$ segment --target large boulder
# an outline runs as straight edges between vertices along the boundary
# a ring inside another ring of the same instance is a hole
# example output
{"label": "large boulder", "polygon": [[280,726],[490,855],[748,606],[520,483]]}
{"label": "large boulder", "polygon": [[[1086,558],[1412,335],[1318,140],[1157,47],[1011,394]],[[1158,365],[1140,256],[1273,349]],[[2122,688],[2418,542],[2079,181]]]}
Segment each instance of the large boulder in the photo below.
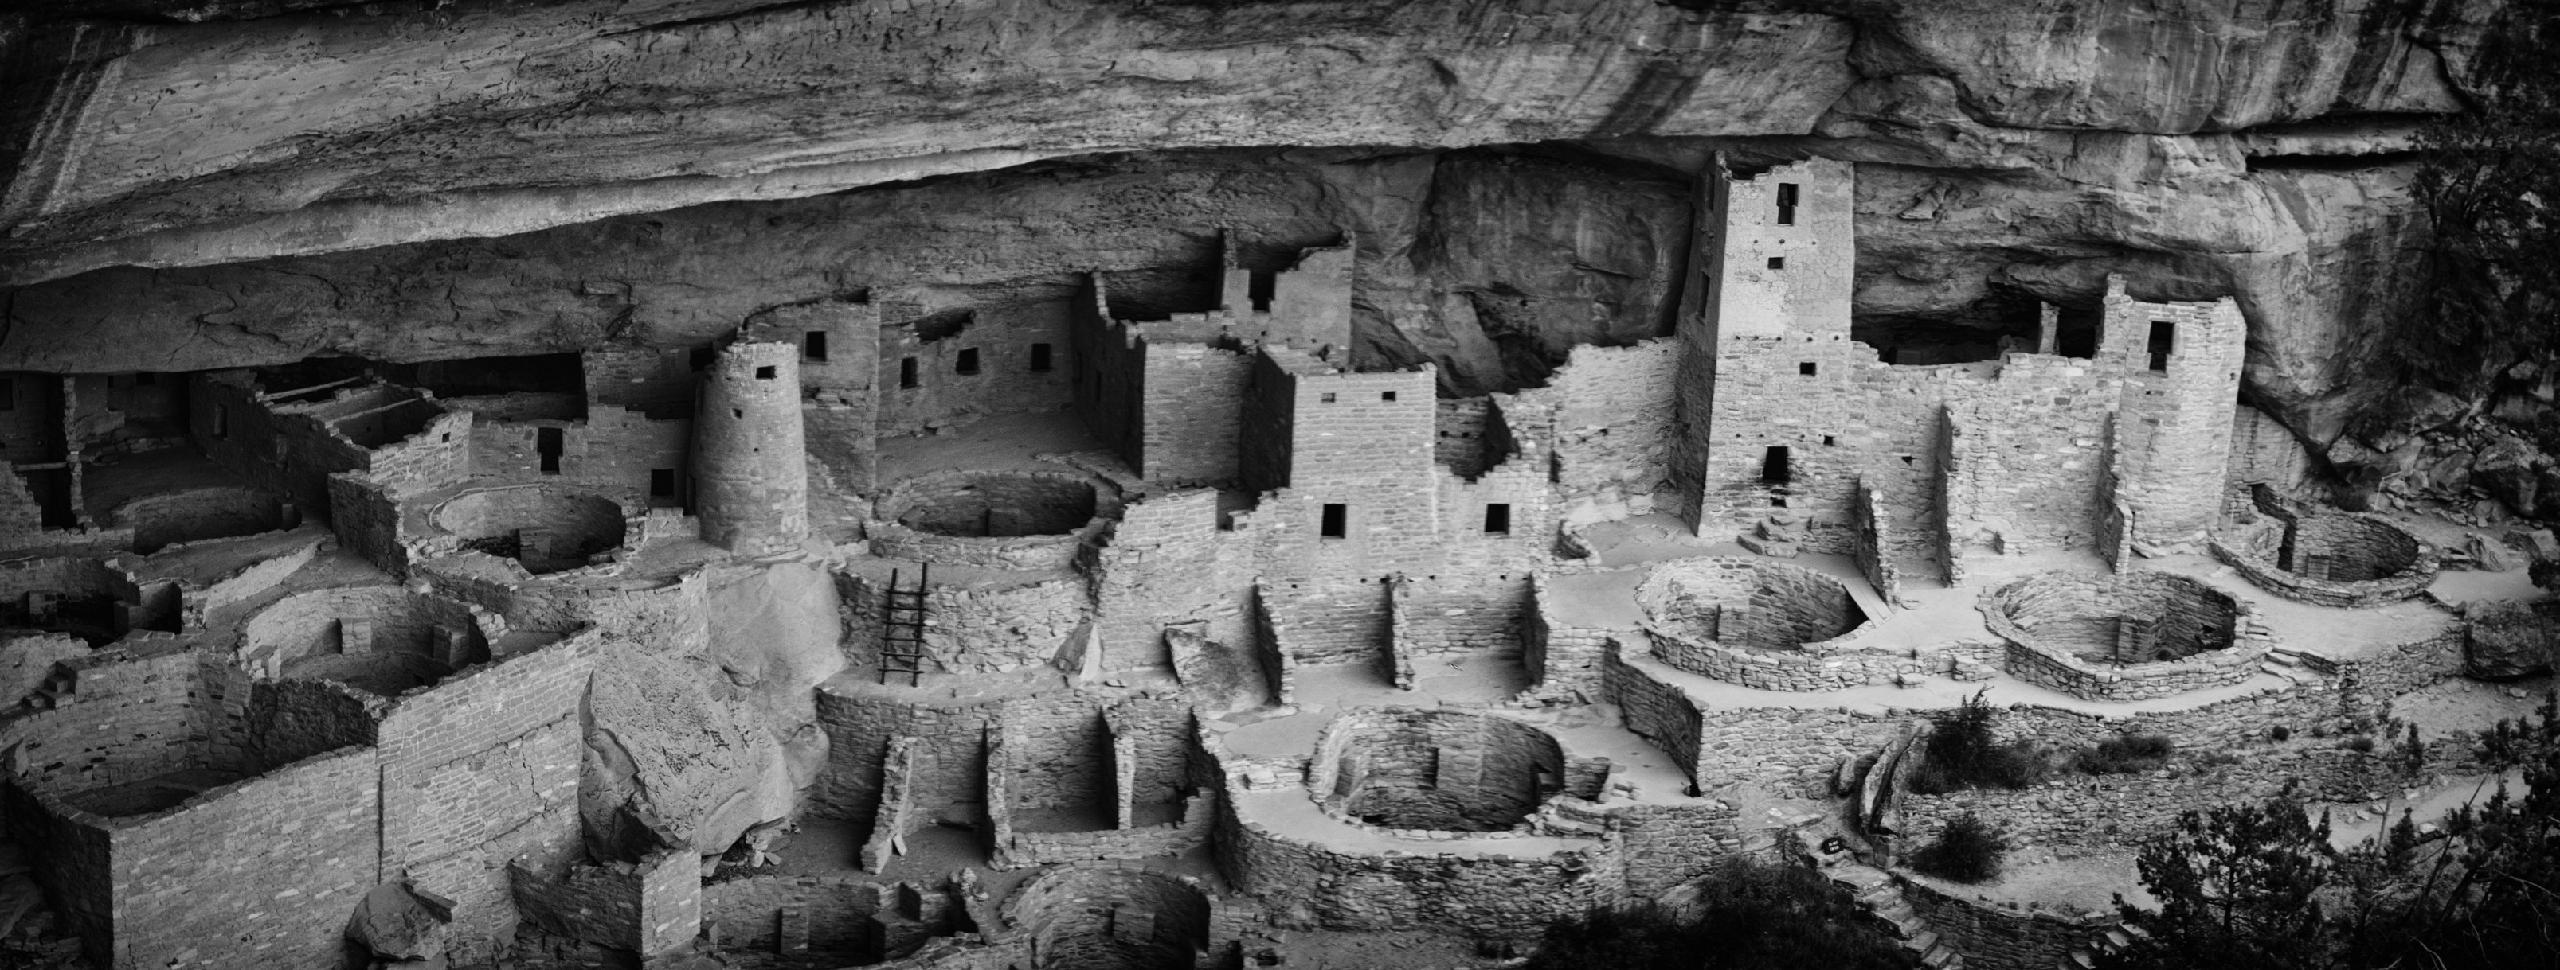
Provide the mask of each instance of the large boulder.
{"label": "large boulder", "polygon": [[452,918],[452,903],[401,883],[391,882],[378,885],[362,898],[346,929],[346,938],[359,944],[377,959],[396,961],[434,960],[443,956]]}
{"label": "large boulder", "polygon": [[2560,614],[2560,602],[2546,600],[2526,603],[2508,602],[2475,603],[2465,609],[2464,674],[2483,680],[2512,680],[2552,672],[2555,658],[2560,656]]}
{"label": "large boulder", "polygon": [[794,793],[781,744],[755,718],[740,689],[727,683],[716,669],[692,659],[658,656],[625,646],[602,659],[591,682],[579,801],[591,852],[603,859],[617,859],[648,846],[684,847],[705,855],[722,853],[753,825],[787,816]]}

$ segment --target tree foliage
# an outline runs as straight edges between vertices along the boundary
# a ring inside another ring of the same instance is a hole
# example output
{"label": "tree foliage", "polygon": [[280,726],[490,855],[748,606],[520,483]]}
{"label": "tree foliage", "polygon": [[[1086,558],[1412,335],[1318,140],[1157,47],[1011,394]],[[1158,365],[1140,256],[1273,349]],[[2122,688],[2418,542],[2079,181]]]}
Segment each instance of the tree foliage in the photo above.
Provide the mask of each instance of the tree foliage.
{"label": "tree foliage", "polygon": [[2128,970],[2223,967],[2245,970],[2499,970],[2517,967],[2560,967],[2560,698],[2548,698],[2534,719],[2501,723],[2481,738],[2481,758],[2494,767],[2517,770],[2525,785],[2520,797],[2500,783],[2486,795],[2433,821],[2431,834],[2407,813],[2373,841],[2345,850],[2332,848],[2326,819],[2315,822],[2289,801],[2185,813],[2171,830],[2144,842],[2137,861],[2142,880],[2158,902],[2157,909],[2124,908],[2128,921],[2147,935],[2104,960],[2106,966]]}
{"label": "tree foliage", "polygon": [[2560,261],[2550,255],[2560,251],[2560,57],[2560,0],[2509,0],[2484,36],[2464,75],[2470,110],[2434,122],[2420,133],[2418,146],[2425,160],[2412,188],[2430,216],[2433,240],[2427,253],[2425,298],[2384,359],[2403,370],[2401,380],[2431,382],[2458,393],[2488,391],[2497,375],[2519,362],[2546,364],[2560,357]]}

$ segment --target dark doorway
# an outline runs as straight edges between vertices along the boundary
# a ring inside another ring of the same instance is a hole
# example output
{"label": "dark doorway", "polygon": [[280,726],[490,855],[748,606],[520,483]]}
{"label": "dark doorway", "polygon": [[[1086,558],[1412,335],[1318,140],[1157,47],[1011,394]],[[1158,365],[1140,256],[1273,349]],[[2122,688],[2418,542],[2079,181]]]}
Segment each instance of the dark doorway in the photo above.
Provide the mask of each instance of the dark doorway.
{"label": "dark doorway", "polygon": [[2151,320],[2146,350],[2149,356],[2149,370],[2157,372],[2166,370],[2168,359],[2174,349],[2175,327],[2171,321]]}
{"label": "dark doorway", "polygon": [[545,474],[558,474],[560,470],[560,460],[564,449],[563,432],[559,427],[542,427],[537,429],[537,450],[540,460],[540,471]]}
{"label": "dark doorway", "polygon": [[1324,538],[1338,539],[1347,537],[1347,504],[1328,503],[1323,506],[1322,513],[1320,535]]}
{"label": "dark doorway", "polygon": [[1790,449],[1786,446],[1771,446],[1766,449],[1761,471],[1761,483],[1765,486],[1780,487],[1790,484],[1791,479],[1790,462]]}

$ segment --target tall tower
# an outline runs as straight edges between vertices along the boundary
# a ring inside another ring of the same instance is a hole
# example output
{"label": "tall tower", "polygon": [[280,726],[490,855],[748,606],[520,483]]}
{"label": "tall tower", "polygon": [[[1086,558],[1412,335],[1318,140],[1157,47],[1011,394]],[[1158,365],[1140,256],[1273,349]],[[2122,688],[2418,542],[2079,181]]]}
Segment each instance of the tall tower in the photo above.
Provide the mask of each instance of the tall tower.
{"label": "tall tower", "polygon": [[703,378],[701,405],[694,420],[693,497],[705,540],[732,550],[752,554],[778,551],[798,545],[808,534],[806,451],[800,403],[799,361],[803,349],[795,342],[739,342],[720,348]]}
{"label": "tall tower", "polygon": [[1702,536],[1720,530],[1737,503],[1765,505],[1765,500],[1745,501],[1761,474],[1767,442],[1741,441],[1736,435],[1771,426],[1773,418],[1803,414],[1815,400],[1790,389],[1813,386],[1794,379],[1808,343],[1832,353],[1846,351],[1855,276],[1854,166],[1849,162],[1814,157],[1753,173],[1731,171],[1720,156],[1704,175],[1697,197],[1693,244],[1676,331],[1681,345],[1674,400],[1675,425],[1669,476],[1682,501],[1680,513]]}
{"label": "tall tower", "polygon": [[2246,320],[2236,301],[2227,296],[2213,303],[2146,302],[2130,298],[2121,279],[2110,276],[2105,300],[2098,358],[2126,376],[2114,437],[2118,456],[2114,493],[2133,518],[2132,537],[2143,551],[2200,549],[2220,515],[2246,341]]}

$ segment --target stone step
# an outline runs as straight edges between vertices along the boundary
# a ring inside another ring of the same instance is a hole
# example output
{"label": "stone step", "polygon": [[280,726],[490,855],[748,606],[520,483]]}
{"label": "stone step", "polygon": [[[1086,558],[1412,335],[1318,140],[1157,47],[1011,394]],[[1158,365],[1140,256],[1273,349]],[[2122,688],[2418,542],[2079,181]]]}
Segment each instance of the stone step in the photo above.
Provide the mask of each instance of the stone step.
{"label": "stone step", "polygon": [[1738,536],[1738,543],[1751,552],[1775,558],[1792,558],[1798,555],[1799,549],[1795,543],[1768,539],[1753,535]]}
{"label": "stone step", "polygon": [[1963,963],[1963,957],[1952,949],[1943,945],[1938,945],[1922,953],[1920,959],[1922,965],[1933,970],[1961,970]]}
{"label": "stone step", "polygon": [[1915,934],[1906,935],[1900,939],[1900,945],[1905,949],[1916,954],[1925,953],[1937,947],[1940,940],[1940,935],[1931,930],[1923,929]]}
{"label": "stone step", "polygon": [[2074,950],[2069,952],[2064,967],[2069,970],[2093,970],[2095,963],[2095,956],[2089,950]]}
{"label": "stone step", "polygon": [[2127,927],[2110,928],[2104,936],[2102,946],[2110,951],[2131,945],[2135,938],[2126,931]]}
{"label": "stone step", "polygon": [[2262,671],[2279,677],[2294,683],[2301,683],[2308,679],[2300,668],[2291,667],[2273,663],[2260,663],[2260,667]]}

